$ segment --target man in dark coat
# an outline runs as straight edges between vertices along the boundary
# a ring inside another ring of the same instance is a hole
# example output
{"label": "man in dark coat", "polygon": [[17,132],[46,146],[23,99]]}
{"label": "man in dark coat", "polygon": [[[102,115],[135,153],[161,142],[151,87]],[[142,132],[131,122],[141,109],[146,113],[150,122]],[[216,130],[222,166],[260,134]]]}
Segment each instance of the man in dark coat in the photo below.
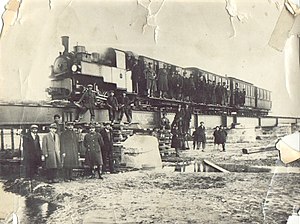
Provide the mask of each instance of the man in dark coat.
{"label": "man in dark coat", "polygon": [[167,65],[165,64],[163,64],[163,68],[160,68],[158,72],[158,88],[160,96],[160,98],[164,98],[169,89],[168,82],[168,74]]}
{"label": "man in dark coat", "polygon": [[218,105],[222,105],[222,101],[223,91],[221,84],[221,82],[218,82],[216,87],[215,87],[216,103]]}
{"label": "man in dark coat", "polygon": [[223,126],[220,126],[220,144],[222,144],[222,149],[224,153],[226,149],[225,150],[225,145],[227,137],[227,133]]}
{"label": "man in dark coat", "polygon": [[109,167],[109,171],[110,173],[114,173],[113,154],[113,138],[112,129],[109,122],[105,122],[107,123],[104,123],[104,128],[101,132],[101,136],[102,136],[104,142],[103,155],[103,172],[106,172],[107,170],[107,164]]}
{"label": "man in dark coat", "polygon": [[190,109],[188,104],[186,104],[183,112],[183,133],[186,134],[188,133],[190,125],[190,123],[192,115],[191,109]]}
{"label": "man in dark coat", "polygon": [[120,115],[119,119],[121,122],[124,114],[125,113],[127,120],[128,123],[130,124],[132,120],[132,113],[131,106],[131,102],[129,98],[126,94],[126,92],[123,92],[122,96],[119,100],[119,107]]}
{"label": "man in dark coat", "polygon": [[176,84],[177,86],[176,81],[175,73],[176,72],[172,71],[171,66],[168,71],[169,71],[168,76],[169,93],[170,98],[172,99],[176,99]]}
{"label": "man in dark coat", "polygon": [[228,94],[227,89],[226,82],[223,82],[222,85],[222,105],[227,105],[228,101]]}
{"label": "man in dark coat", "polygon": [[199,95],[199,102],[202,103],[206,103],[206,97],[207,99],[206,94],[207,94],[206,91],[206,81],[204,76],[202,74],[199,78],[197,87],[197,91]]}
{"label": "man in dark coat", "polygon": [[95,131],[95,125],[91,123],[89,133],[85,135],[84,140],[84,145],[86,149],[86,163],[89,165],[91,174],[91,178],[95,178],[95,169],[98,173],[99,177],[99,179],[103,179],[100,172],[101,172],[101,166],[103,165],[102,152],[104,145],[103,139],[101,135]]}
{"label": "man in dark coat", "polygon": [[196,131],[194,135],[194,141],[196,142],[197,146],[197,150],[199,150],[201,146],[202,143],[202,151],[204,151],[206,142],[206,136],[204,122],[200,122],[200,126],[196,128]]}
{"label": "man in dark coat", "polygon": [[155,71],[152,66],[152,64],[153,63],[149,62],[147,68],[145,69],[143,73],[147,83],[147,88],[148,96],[153,97],[155,92],[157,91],[157,75]]}
{"label": "man in dark coat", "polygon": [[77,120],[80,121],[80,119],[82,119],[84,114],[89,110],[91,115],[90,120],[93,122],[95,118],[95,112],[94,112],[97,100],[96,97],[96,93],[97,92],[93,91],[93,85],[91,84],[89,84],[87,89],[84,92],[82,96],[78,102],[76,103],[81,104],[82,102],[83,106],[82,106],[79,111]]}
{"label": "man in dark coat", "polygon": [[41,152],[40,139],[37,133],[38,131],[38,126],[36,125],[31,125],[29,133],[23,136],[23,152],[25,172],[25,177],[31,179],[33,178],[35,174],[37,174],[38,167],[41,166]]}
{"label": "man in dark coat", "polygon": [[138,62],[139,61],[135,60],[132,68],[132,77],[131,75],[132,82],[132,86],[133,92],[137,93],[141,93],[142,95],[140,88],[141,86],[139,84],[141,80],[142,71],[139,65],[138,66]]}
{"label": "man in dark coat", "polygon": [[185,71],[183,72],[182,83],[182,99],[184,100],[188,100],[190,88],[191,88],[189,78],[186,76],[187,72]]}
{"label": "man in dark coat", "polygon": [[163,130],[167,130],[165,129],[169,130],[170,128],[170,122],[168,118],[166,116],[166,112],[163,112],[162,115],[163,115],[161,119],[160,120],[160,128]]}
{"label": "man in dark coat", "polygon": [[205,86],[206,98],[206,103],[208,104],[212,104],[213,100],[212,97],[213,99],[213,88],[211,80],[208,80],[208,81]]}
{"label": "man in dark coat", "polygon": [[60,149],[62,162],[64,173],[64,180],[67,181],[74,180],[72,176],[73,172],[72,172],[75,167],[76,169],[79,165],[78,138],[74,130],[73,131],[74,126],[73,122],[66,122],[66,130],[61,133],[60,140],[60,144],[61,148]]}
{"label": "man in dark coat", "polygon": [[183,132],[183,121],[184,111],[181,104],[179,104],[178,107],[178,109],[176,113],[172,123],[171,126],[171,131],[175,125],[177,128],[178,129],[179,129],[182,134]]}
{"label": "man in dark coat", "polygon": [[183,147],[184,143],[183,145],[183,139],[182,132],[181,132],[179,127],[176,125],[175,124],[172,128],[171,133],[172,133],[171,146],[173,148],[175,148],[176,153],[176,157],[179,157],[179,150]]}
{"label": "man in dark coat", "polygon": [[183,88],[183,77],[178,73],[180,72],[176,70],[175,73],[174,81],[175,83],[175,87],[174,91],[175,95],[175,99],[180,100],[178,99],[182,98]]}
{"label": "man in dark coat", "polygon": [[212,90],[212,102],[211,103],[215,105],[216,103],[216,86],[217,88],[216,83],[214,80],[212,83],[211,92]]}
{"label": "man in dark coat", "polygon": [[118,110],[118,103],[117,99],[114,95],[114,93],[115,92],[111,91],[109,97],[107,98],[106,105],[108,106],[109,114],[109,120],[113,123],[115,122],[116,118],[116,113]]}
{"label": "man in dark coat", "polygon": [[60,143],[59,136],[56,132],[57,128],[57,125],[53,123],[54,124],[51,124],[49,128],[50,132],[43,137],[42,142],[42,161],[45,161],[45,168],[47,172],[47,178],[49,183],[53,183],[57,182],[56,178],[57,174],[57,169],[61,167],[60,147]]}
{"label": "man in dark coat", "polygon": [[217,145],[217,150],[219,150],[219,146],[221,143],[221,135],[220,128],[221,127],[217,126],[216,125],[215,130],[213,133],[214,139],[214,151],[216,148]]}

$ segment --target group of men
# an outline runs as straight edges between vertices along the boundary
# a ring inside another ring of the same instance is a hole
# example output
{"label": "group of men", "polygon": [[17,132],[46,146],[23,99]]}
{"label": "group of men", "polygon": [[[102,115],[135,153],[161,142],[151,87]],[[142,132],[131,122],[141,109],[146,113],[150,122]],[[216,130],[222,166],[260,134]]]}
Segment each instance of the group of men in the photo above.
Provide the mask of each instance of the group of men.
{"label": "group of men", "polygon": [[192,116],[192,112],[187,103],[184,108],[180,104],[179,106],[174,118],[174,119],[170,126],[172,135],[171,146],[171,147],[175,148],[176,152],[176,155],[179,156],[179,150],[181,149],[185,149],[189,148],[188,145],[187,139],[188,135],[187,135],[189,130],[191,117]]}
{"label": "group of men", "polygon": [[[110,91],[106,103],[109,113],[109,120],[113,123],[117,121],[121,121],[125,113],[127,120],[128,123],[131,123],[132,119],[132,115],[131,104],[132,103],[126,93],[124,91],[118,100],[113,91]],[[95,110],[97,103],[97,91],[93,90],[93,85],[91,84],[90,83],[84,91],[81,97],[77,103],[77,105],[81,105],[78,111],[77,121],[80,121],[83,117],[84,114],[89,110],[90,112],[91,122],[95,121]]]}
{"label": "group of men", "polygon": [[[170,121],[166,116],[166,112],[163,112],[160,121],[160,130],[166,130],[170,129],[172,134],[171,147],[176,149],[176,156],[179,156],[179,150],[189,149],[188,140],[191,116],[192,112],[188,105],[185,106],[179,105],[178,109],[176,113],[173,121],[170,126]],[[193,149],[200,149],[204,152],[206,145],[206,129],[202,120],[199,126],[195,130],[192,135],[193,139]],[[214,138],[214,149],[216,145],[219,150],[219,145],[223,145],[222,146],[223,151],[225,151],[225,146],[227,135],[226,129],[221,125],[214,128],[216,129],[213,134]]]}
{"label": "group of men", "polygon": [[240,90],[237,83],[233,92],[234,96],[231,100],[231,92],[227,83],[213,80],[206,80],[206,77],[202,74],[194,71],[190,73],[189,78],[186,71],[181,75],[177,69],[173,66],[165,64],[164,63],[161,69],[158,63],[147,62],[141,63],[132,57],[130,57],[128,69],[132,71],[132,79],[133,91],[140,94],[150,96],[150,97],[157,96],[161,98],[167,98],[186,101],[192,101],[197,103],[201,103],[219,105],[230,105],[243,106],[245,103],[245,98],[246,94],[245,89]]}
{"label": "group of men", "polygon": [[36,175],[40,166],[42,166],[45,170],[46,177],[49,183],[57,182],[58,171],[62,169],[62,175],[65,181],[69,181],[74,180],[73,169],[80,167],[79,157],[84,156],[85,158],[85,163],[90,167],[90,177],[94,178],[97,171],[99,179],[103,179],[101,174],[108,171],[113,174],[114,170],[113,157],[113,135],[110,122],[104,123],[104,127],[96,129],[96,125],[93,123],[90,124],[88,133],[84,135],[82,131],[83,129],[80,125],[74,129],[74,122],[65,122],[65,130],[59,122],[60,116],[55,114],[54,119],[54,123],[50,124],[48,133],[43,136],[41,146],[40,143],[40,138],[38,134],[39,127],[36,125],[31,125],[29,130],[30,131],[23,135],[23,153],[25,172],[25,177],[31,179]]}

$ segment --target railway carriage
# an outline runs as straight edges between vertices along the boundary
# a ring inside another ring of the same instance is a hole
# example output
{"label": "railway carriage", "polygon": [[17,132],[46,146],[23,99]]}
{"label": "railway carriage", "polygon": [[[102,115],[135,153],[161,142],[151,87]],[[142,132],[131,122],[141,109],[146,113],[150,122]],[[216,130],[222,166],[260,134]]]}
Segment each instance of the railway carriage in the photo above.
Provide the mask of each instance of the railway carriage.
{"label": "railway carriage", "polygon": [[[237,106],[248,107],[249,109],[254,108],[255,108],[255,86],[251,83],[235,78],[231,77],[229,77],[230,85],[230,90],[231,94],[230,101],[231,106]],[[237,101],[235,96],[238,90],[241,94],[242,93],[244,89],[245,93],[245,102],[242,104],[241,105],[239,102],[235,102]]]}
{"label": "railway carriage", "polygon": [[255,88],[255,107],[260,110],[266,114],[270,111],[272,106],[271,95],[271,91],[262,88],[256,87]]}

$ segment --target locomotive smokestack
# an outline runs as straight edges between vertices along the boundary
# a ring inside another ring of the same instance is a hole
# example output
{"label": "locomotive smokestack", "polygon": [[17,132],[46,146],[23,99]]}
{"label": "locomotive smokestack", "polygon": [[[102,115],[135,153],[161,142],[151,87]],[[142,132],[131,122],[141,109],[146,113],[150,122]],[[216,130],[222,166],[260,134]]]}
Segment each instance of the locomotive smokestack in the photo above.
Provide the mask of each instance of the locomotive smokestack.
{"label": "locomotive smokestack", "polygon": [[62,39],[62,44],[64,47],[65,48],[63,54],[67,54],[69,51],[69,36],[63,36],[61,37]]}

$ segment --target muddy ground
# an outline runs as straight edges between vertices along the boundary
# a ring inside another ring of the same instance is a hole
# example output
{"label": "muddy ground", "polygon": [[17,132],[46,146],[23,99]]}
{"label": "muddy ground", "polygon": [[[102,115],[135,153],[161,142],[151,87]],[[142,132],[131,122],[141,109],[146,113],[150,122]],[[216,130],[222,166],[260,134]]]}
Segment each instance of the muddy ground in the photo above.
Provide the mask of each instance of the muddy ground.
{"label": "muddy ground", "polygon": [[[163,169],[158,171],[143,170],[114,174],[104,174],[104,180],[80,178],[76,181],[67,183],[63,182],[51,185],[35,181],[33,185],[33,192],[29,196],[55,203],[60,207],[46,219],[45,223],[184,223],[286,223],[287,218],[292,212],[294,205],[300,205],[300,173],[235,172],[225,173],[215,173],[209,172],[189,173],[171,172]],[[276,151],[265,146],[272,146],[273,140],[257,142],[253,144],[245,143],[227,145],[227,152],[212,151],[213,146],[208,144],[206,152],[187,150],[181,153],[181,158],[192,158],[196,160],[207,159],[219,164],[237,164],[253,166],[269,166],[276,170],[278,166],[286,170],[277,160],[278,155]],[[251,152],[257,152],[246,155],[241,153],[242,148],[247,148]],[[14,190],[13,185],[7,183],[8,190]]]}

